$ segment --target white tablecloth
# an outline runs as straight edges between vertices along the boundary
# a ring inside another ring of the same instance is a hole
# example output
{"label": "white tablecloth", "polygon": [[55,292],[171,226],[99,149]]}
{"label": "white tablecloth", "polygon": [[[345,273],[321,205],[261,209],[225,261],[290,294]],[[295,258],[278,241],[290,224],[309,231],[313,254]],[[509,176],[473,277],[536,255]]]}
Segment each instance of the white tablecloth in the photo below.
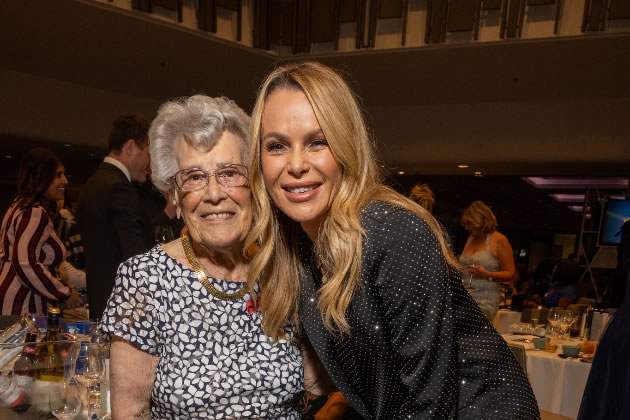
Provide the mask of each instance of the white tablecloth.
{"label": "white tablecloth", "polygon": [[[591,363],[585,363],[573,358],[562,359],[559,355],[562,346],[559,346],[557,353],[551,353],[539,350],[526,350],[527,375],[541,410],[558,414],[575,419],[578,414],[581,401],[591,367]],[[564,344],[580,344],[578,340],[569,340]],[[504,339],[509,340],[510,335],[504,335]],[[522,345],[524,344],[516,342],[516,344]]]}
{"label": "white tablecloth", "polygon": [[501,334],[506,334],[510,332],[509,328],[512,324],[521,322],[521,312],[519,312],[508,310],[498,310],[493,320],[493,325],[497,330]]}
{"label": "white tablecloth", "polygon": [[581,362],[573,358],[562,359],[558,355],[542,351],[527,351],[527,373],[539,405],[540,409],[572,418],[577,418],[582,397],[591,367],[590,363]]}

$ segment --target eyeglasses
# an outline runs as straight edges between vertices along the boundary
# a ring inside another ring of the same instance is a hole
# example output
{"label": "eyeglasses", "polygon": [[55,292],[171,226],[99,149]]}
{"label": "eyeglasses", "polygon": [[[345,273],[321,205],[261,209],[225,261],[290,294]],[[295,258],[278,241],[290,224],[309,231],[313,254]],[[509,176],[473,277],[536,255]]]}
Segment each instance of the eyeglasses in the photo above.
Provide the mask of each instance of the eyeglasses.
{"label": "eyeglasses", "polygon": [[210,178],[214,176],[219,184],[225,187],[236,187],[245,186],[248,181],[246,165],[234,164],[228,164],[211,172],[198,168],[190,168],[181,170],[174,175],[172,179],[178,189],[182,191],[189,192],[196,191],[205,188],[209,183]]}

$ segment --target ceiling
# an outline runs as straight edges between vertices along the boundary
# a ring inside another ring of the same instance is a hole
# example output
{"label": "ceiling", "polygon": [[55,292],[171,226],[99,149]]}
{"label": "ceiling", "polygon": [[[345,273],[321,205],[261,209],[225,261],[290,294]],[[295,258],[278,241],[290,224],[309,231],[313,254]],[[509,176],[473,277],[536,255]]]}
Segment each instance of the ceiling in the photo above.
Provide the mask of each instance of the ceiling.
{"label": "ceiling", "polygon": [[[353,53],[301,56],[297,58],[317,59],[342,71],[362,99],[385,166],[390,169],[394,183],[404,194],[418,181],[430,183],[436,192],[439,212],[452,219],[474,198],[495,203],[500,223],[516,230],[518,223],[543,231],[576,231],[580,216],[520,179],[523,175],[620,176],[630,175],[630,77],[630,32],[565,38],[434,46],[388,50],[361,50]],[[0,77],[0,88],[9,94],[0,108],[6,119],[0,122],[0,142],[4,158],[0,155],[0,183],[6,191],[13,185],[19,156],[32,145],[45,144],[57,149],[75,182],[82,183],[104,156],[104,140],[115,111],[134,103],[150,116],[166,98],[202,92],[212,96],[227,95],[248,111],[252,107],[259,82],[278,60],[296,58],[281,57],[137,13],[88,0],[22,1],[0,1]],[[461,160],[471,164],[467,170],[455,168]],[[485,177],[471,177],[474,170],[483,170]]]}

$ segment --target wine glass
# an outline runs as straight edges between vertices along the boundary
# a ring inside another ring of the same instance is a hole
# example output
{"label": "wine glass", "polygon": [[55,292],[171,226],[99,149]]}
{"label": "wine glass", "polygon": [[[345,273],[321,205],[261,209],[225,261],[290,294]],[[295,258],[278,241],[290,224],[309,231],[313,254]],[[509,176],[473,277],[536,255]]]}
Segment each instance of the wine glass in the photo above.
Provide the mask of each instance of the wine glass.
{"label": "wine glass", "polygon": [[561,323],[565,337],[569,330],[572,324],[577,321],[578,315],[576,311],[574,310],[565,310],[563,314],[563,317]]}
{"label": "wine glass", "polygon": [[75,418],[79,412],[81,407],[80,392],[78,386],[74,383],[68,380],[64,380],[60,382],[49,382],[49,407],[51,412],[57,419],[66,420],[70,420]]}
{"label": "wine glass", "polygon": [[562,340],[564,340],[571,324],[573,323],[571,312],[567,310],[563,310],[561,314],[560,325],[561,332],[562,336]]}
{"label": "wine glass", "polygon": [[[561,330],[561,321],[563,317],[563,312],[562,308],[558,307],[555,307],[550,310],[548,317],[548,318],[549,325],[550,323],[553,328],[554,334],[555,336],[556,332]],[[561,343],[561,339],[560,337],[560,341]]]}
{"label": "wine glass", "polygon": [[540,312],[540,310],[536,308],[532,308],[530,314],[531,312],[530,324],[533,332],[535,333],[537,326],[537,322],[539,318]]}
{"label": "wine glass", "polygon": [[77,381],[86,387],[88,395],[88,418],[92,418],[92,410],[100,409],[100,392],[98,389],[98,384],[103,377],[105,370],[103,345],[99,343],[94,343],[82,342],[80,351],[76,361],[75,373],[75,377]]}

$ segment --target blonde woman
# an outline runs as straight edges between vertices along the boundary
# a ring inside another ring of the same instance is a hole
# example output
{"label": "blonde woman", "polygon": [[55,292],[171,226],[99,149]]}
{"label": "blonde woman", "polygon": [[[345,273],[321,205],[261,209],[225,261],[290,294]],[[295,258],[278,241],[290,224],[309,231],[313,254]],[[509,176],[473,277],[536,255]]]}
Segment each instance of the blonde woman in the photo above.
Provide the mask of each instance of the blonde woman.
{"label": "blonde woman", "polygon": [[425,209],[382,185],[363,117],[353,93],[339,75],[322,64],[309,62],[282,66],[271,72],[261,86],[252,116],[250,180],[255,224],[247,242],[259,241],[262,247],[250,264],[249,281],[261,285],[260,304],[265,332],[276,338],[284,336],[285,326],[292,321],[298,323],[330,376],[352,407],[346,418],[386,419],[402,418],[477,419],[539,419],[537,404],[526,378],[507,346],[463,288],[455,257],[449,251],[437,222]]}
{"label": "blonde woman", "polygon": [[430,213],[432,214],[435,201],[435,195],[427,184],[423,184],[419,185],[415,185],[410,194],[409,198],[424,208]]}
{"label": "blonde woman", "polygon": [[470,233],[460,258],[460,263],[465,268],[464,279],[465,287],[491,322],[498,311],[500,295],[499,283],[507,283],[512,285],[516,276],[516,272],[512,248],[506,236],[496,231],[497,223],[495,215],[489,207],[481,201],[474,201],[463,212],[461,218],[461,225]]}

